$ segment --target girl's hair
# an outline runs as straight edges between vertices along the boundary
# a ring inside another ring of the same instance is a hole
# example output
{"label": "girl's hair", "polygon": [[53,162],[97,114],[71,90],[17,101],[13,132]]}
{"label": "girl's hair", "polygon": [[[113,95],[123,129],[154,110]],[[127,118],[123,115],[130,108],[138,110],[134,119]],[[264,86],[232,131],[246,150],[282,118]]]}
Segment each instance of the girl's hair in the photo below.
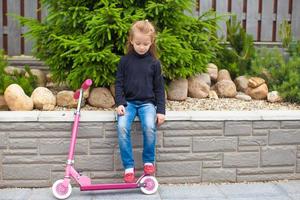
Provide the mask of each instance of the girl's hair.
{"label": "girl's hair", "polygon": [[152,43],[149,50],[150,54],[155,58],[157,58],[156,44],[155,42],[156,38],[156,34],[155,29],[152,23],[147,20],[140,20],[142,21],[137,21],[134,23],[132,25],[130,29],[127,41],[126,47],[126,51],[127,53],[131,53],[134,51],[134,47],[131,43],[132,39],[133,41],[134,33],[137,32],[137,31],[142,33],[145,34],[149,35],[151,39],[151,43]]}

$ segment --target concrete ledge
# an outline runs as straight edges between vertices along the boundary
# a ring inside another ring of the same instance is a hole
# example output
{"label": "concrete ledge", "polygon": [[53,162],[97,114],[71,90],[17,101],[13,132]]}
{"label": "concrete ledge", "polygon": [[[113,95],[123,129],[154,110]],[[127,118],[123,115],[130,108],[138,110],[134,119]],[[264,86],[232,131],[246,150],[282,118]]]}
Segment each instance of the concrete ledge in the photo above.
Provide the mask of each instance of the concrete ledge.
{"label": "concrete ledge", "polygon": [[[185,120],[186,121],[206,121],[235,120],[276,120],[300,120],[300,112],[297,110],[288,110],[284,111],[280,110],[260,110],[256,111],[168,111],[166,116],[166,120],[169,121]],[[73,121],[74,111],[0,111],[0,122],[17,121],[29,122],[62,121]],[[115,121],[115,112],[111,111],[81,111],[81,121],[98,122],[103,121],[101,122]]]}

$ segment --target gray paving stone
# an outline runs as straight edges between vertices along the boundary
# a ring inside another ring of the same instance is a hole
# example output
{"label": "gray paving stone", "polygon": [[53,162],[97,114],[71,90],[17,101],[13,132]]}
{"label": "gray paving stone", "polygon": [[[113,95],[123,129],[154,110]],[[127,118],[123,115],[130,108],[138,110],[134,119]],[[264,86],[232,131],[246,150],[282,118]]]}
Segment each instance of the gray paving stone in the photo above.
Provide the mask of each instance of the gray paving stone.
{"label": "gray paving stone", "polygon": [[239,184],[221,184],[216,186],[223,192],[224,196],[225,195],[229,198],[246,198],[265,197],[270,197],[285,196],[285,195],[281,190],[270,183],[258,183],[254,184],[250,183],[248,184],[243,183]]}
{"label": "gray paving stone", "polygon": [[162,200],[228,200],[228,199],[224,197],[225,198],[219,197],[221,198],[216,197],[218,198],[209,198],[205,197],[203,198],[199,197],[201,198],[197,197],[182,197],[178,198],[167,198]]}
{"label": "gray paving stone", "polygon": [[290,199],[295,200],[299,200],[300,199],[300,195],[289,195],[290,197]]}
{"label": "gray paving stone", "polygon": [[[72,193],[68,200],[145,200],[143,199],[150,200],[300,200],[300,180],[296,181],[264,183],[256,183],[218,184],[203,184],[171,185],[160,185],[158,192],[152,195],[144,195],[139,189],[125,190],[94,191],[85,191],[81,192],[77,187],[72,188]],[[51,188],[39,188],[37,189],[0,189],[0,200],[55,200],[55,198],[52,194]]]}
{"label": "gray paving stone", "polygon": [[29,199],[29,197],[31,193],[31,189],[1,189],[0,192],[0,200],[25,200]]}
{"label": "gray paving stone", "polygon": [[101,191],[95,191],[89,194],[93,195],[92,196],[92,200],[139,200],[143,199],[148,200],[161,200],[160,196],[158,192],[152,195],[146,195],[141,192],[140,189],[134,189],[130,190],[119,190]]}
{"label": "gray paving stone", "polygon": [[161,186],[159,190],[160,195],[161,193],[161,198],[165,200],[166,199],[196,199],[205,198],[203,199],[212,198],[217,198],[221,199],[225,197],[218,188],[214,185],[188,185],[190,186],[184,185],[177,185],[173,186]]}
{"label": "gray paving stone", "polygon": [[300,181],[290,181],[286,182],[281,182],[275,185],[277,186],[284,190],[286,193],[291,194],[295,194],[300,195]]}
{"label": "gray paving stone", "polygon": [[[153,200],[160,200],[159,194],[157,193],[153,195],[144,195],[139,189],[127,190],[123,190],[91,191],[80,191],[79,188],[72,188],[72,192],[68,200],[118,200],[122,199],[127,200],[138,200],[142,199]],[[43,188],[41,189],[33,189],[32,194],[28,200],[56,200],[52,193],[51,188]]]}
{"label": "gray paving stone", "polygon": [[292,200],[289,197],[285,196],[276,196],[264,197],[259,196],[255,197],[248,197],[244,198],[246,197],[230,198],[226,198],[229,200]]}
{"label": "gray paving stone", "polygon": [[51,188],[39,188],[37,189],[32,189],[31,196],[30,195],[29,200],[55,200],[55,198],[52,194]]}

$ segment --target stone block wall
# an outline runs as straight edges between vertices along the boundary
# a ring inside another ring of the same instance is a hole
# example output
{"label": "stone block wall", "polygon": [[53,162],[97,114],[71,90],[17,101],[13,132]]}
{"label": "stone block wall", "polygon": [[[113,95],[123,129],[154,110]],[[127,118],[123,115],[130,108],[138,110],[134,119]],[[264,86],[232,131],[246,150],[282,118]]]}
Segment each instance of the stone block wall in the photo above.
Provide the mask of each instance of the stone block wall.
{"label": "stone block wall", "polygon": [[[213,113],[208,114],[203,112],[191,113],[171,112],[167,117],[166,123],[160,127],[158,132],[156,153],[157,177],[160,183],[183,183],[266,181],[288,179],[300,179],[300,114],[293,112],[292,114],[283,116],[265,115],[261,113],[257,117],[256,113],[217,115]],[[64,168],[67,158],[72,126],[72,112],[37,112],[35,116],[28,113],[0,112],[0,187],[50,187],[54,181],[64,177]],[[113,113],[107,111],[104,115],[100,112],[86,112],[82,115],[76,148],[75,161],[75,168],[84,174],[90,176],[94,183],[122,181],[123,170],[120,162],[116,131]],[[140,175],[142,168],[141,156],[142,150],[142,141],[141,130],[138,120],[132,127],[132,139],[137,170]]]}

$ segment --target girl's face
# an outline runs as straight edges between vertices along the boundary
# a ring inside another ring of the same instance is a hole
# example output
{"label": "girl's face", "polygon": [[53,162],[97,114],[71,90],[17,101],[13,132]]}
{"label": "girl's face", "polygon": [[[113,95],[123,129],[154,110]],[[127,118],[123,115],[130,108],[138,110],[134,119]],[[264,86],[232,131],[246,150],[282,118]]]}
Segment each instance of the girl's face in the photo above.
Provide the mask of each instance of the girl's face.
{"label": "girl's face", "polygon": [[133,35],[133,37],[131,41],[130,41],[133,46],[135,51],[140,55],[147,53],[150,48],[152,44],[151,40],[151,36],[140,32],[138,31],[136,31]]}

